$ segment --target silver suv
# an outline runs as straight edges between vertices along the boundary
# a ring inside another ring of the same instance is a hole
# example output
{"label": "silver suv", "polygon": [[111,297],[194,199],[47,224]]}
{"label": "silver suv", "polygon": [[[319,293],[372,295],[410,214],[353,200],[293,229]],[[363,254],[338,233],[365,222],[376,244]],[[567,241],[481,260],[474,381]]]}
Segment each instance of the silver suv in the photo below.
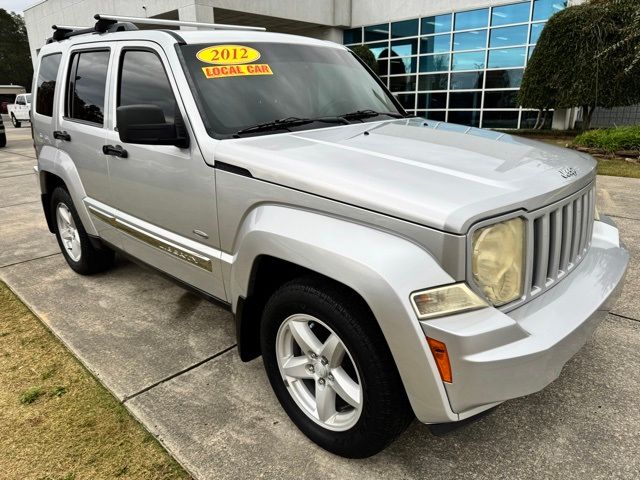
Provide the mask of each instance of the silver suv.
{"label": "silver suv", "polygon": [[226,306],[235,314],[239,356],[246,362],[261,355],[275,394],[295,425],[322,448],[347,457],[366,457],[383,449],[416,417],[423,423],[455,422],[480,413],[504,401],[538,391],[557,378],[564,364],[578,351],[607,312],[620,287],[629,260],[614,224],[595,210],[596,162],[587,155],[500,133],[408,116],[393,95],[347,48],[329,42],[224,25],[207,25],[205,30],[139,30],[130,22],[172,25],[179,22],[98,16],[94,28],[57,27],[51,41],[40,50],[35,77],[33,123],[44,214],[70,267],[82,275],[109,269],[117,250]]}

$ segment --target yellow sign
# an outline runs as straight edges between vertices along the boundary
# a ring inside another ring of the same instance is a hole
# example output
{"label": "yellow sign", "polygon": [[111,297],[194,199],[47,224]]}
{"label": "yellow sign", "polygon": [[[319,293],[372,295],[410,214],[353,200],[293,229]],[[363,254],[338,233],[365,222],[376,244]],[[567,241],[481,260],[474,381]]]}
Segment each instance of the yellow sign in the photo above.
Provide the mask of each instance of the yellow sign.
{"label": "yellow sign", "polygon": [[229,65],[211,66],[201,67],[206,77],[210,79],[241,76],[264,75],[272,75],[273,73],[269,65],[267,64],[251,64],[247,65]]}
{"label": "yellow sign", "polygon": [[257,61],[261,56],[260,52],[250,47],[239,45],[220,45],[204,48],[197,52],[196,57],[203,62],[218,65],[235,65],[251,63]]}

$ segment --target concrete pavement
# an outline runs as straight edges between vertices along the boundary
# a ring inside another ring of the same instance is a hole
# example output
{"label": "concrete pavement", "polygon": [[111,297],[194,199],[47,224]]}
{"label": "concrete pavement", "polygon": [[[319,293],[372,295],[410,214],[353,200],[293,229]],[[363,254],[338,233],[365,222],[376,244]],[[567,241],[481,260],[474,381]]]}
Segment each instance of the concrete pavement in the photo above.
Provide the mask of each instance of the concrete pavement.
{"label": "concrete pavement", "polygon": [[478,478],[640,478],[640,409],[637,400],[640,389],[640,301],[636,293],[640,282],[640,180],[599,177],[600,210],[614,215],[633,258],[625,289],[614,310],[582,351],[567,365],[559,379],[542,392],[508,402],[481,418],[446,434],[416,422],[389,449],[370,459],[359,461],[340,459],[316,447],[293,426],[271,392],[260,359],[244,365],[237,356],[231,315],[152,273],[121,259],[113,271],[90,277],[78,276],[68,268],[44,222],[33,167],[35,161],[28,128],[14,129],[8,125],[8,148],[0,150],[0,276],[40,318],[193,475],[200,479],[239,478]]}

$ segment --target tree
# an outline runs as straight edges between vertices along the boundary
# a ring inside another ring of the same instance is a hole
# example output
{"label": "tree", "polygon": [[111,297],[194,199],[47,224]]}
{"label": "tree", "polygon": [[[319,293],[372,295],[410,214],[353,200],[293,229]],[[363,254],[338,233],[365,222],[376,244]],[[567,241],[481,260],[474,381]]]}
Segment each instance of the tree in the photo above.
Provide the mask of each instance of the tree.
{"label": "tree", "polygon": [[29,92],[31,89],[33,70],[25,24],[23,17],[0,8],[0,84],[14,84],[24,86]]}
{"label": "tree", "polygon": [[362,45],[357,45],[351,48],[351,50],[368,66],[377,74],[379,73],[378,63],[374,55],[366,46]]}
{"label": "tree", "polygon": [[609,108],[640,103],[640,77],[634,68],[628,70],[630,52],[635,48],[632,41],[622,44],[629,21],[637,15],[640,8],[639,0],[598,0],[568,8],[551,17],[543,31],[526,69],[519,95],[520,103],[527,108],[535,108],[541,111],[556,108],[583,107],[583,128],[589,129],[595,107]]}

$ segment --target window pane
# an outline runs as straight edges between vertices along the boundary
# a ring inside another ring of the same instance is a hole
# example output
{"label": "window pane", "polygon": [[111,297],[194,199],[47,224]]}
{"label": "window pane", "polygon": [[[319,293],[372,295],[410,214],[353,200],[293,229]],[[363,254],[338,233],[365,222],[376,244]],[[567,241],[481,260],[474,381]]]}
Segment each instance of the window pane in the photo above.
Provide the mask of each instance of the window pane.
{"label": "window pane", "polygon": [[454,54],[452,64],[452,70],[478,70],[484,68],[485,60],[485,51],[477,51],[479,52],[458,53]]}
{"label": "window pane", "polygon": [[518,91],[513,90],[511,91],[494,91],[486,92],[484,102],[484,108],[518,108],[517,99],[517,95]]}
{"label": "window pane", "polygon": [[451,76],[451,89],[483,89],[482,81],[483,83],[483,72],[464,72],[462,73],[453,73]]}
{"label": "window pane", "polygon": [[496,26],[517,23],[528,22],[530,10],[530,2],[524,2],[515,4],[502,6],[493,8],[492,12],[491,25]]}
{"label": "window pane", "polygon": [[418,96],[418,108],[423,109],[442,109],[446,108],[447,94],[445,93],[419,93]]}
{"label": "window pane", "polygon": [[376,43],[365,45],[372,53],[376,59],[389,57],[389,46],[387,42],[379,42],[381,43]]}
{"label": "window pane", "polygon": [[446,117],[446,111],[427,111],[423,116],[430,120],[439,121],[440,121],[444,122]]}
{"label": "window pane", "polygon": [[409,75],[411,76],[406,76],[390,77],[390,89],[392,92],[407,91],[415,91],[416,87],[416,75]]}
{"label": "window pane", "polygon": [[420,56],[420,72],[430,72],[447,71],[449,68],[449,55],[448,54],[444,55],[440,55]]}
{"label": "window pane", "polygon": [[148,51],[124,51],[121,64],[118,106],[123,106],[139,104],[150,104],[159,106],[163,110],[166,122],[173,122],[177,106],[173,92],[161,62],[157,55]]}
{"label": "window pane", "polygon": [[535,0],[533,10],[533,21],[542,20],[546,20],[552,15],[563,9],[567,6],[567,0]]}
{"label": "window pane", "polygon": [[419,75],[418,88],[420,90],[446,90],[448,83],[448,74],[433,74],[429,75]]}
{"label": "window pane", "polygon": [[533,44],[537,43],[546,23],[537,23],[531,25],[531,33],[529,43]]}
{"label": "window pane", "polygon": [[507,27],[492,29],[490,39],[490,47],[502,47],[516,45],[523,45],[527,43],[527,31],[528,29],[526,25],[521,26]]}
{"label": "window pane", "polygon": [[451,41],[451,34],[444,35],[437,35],[426,37],[421,38],[420,43],[420,53],[423,54],[438,53],[442,53],[449,52],[451,47],[450,43]]}
{"label": "window pane", "polygon": [[390,55],[391,57],[398,56],[403,56],[418,55],[418,39],[407,39],[405,40],[397,40],[391,42],[391,50]]}
{"label": "window pane", "polygon": [[343,44],[356,44],[362,42],[362,28],[356,28],[354,29],[348,29],[343,32]]}
{"label": "window pane", "polygon": [[418,36],[418,22],[417,18],[412,20],[409,20],[391,23],[391,37],[393,38],[414,36]]}
{"label": "window pane", "polygon": [[[535,125],[537,119],[538,113],[537,111],[523,111],[520,126],[520,128],[533,128]],[[549,112],[544,119],[544,123],[543,128],[551,128],[551,125],[553,116],[553,112]]]}
{"label": "window pane", "polygon": [[498,111],[485,111],[483,115],[483,128],[518,128],[518,120],[519,112],[509,111],[504,112]]}
{"label": "window pane", "polygon": [[512,70],[492,70],[486,72],[486,84],[485,88],[489,89],[498,88],[519,88],[521,84],[524,70],[520,69],[514,69]]}
{"label": "window pane", "polygon": [[480,120],[480,111],[449,111],[448,122],[463,125],[478,127]]}
{"label": "window pane", "polygon": [[389,24],[380,24],[378,25],[368,26],[364,28],[364,37],[365,42],[381,40],[386,40],[389,36]]}
{"label": "window pane", "polygon": [[72,68],[69,89],[71,96],[69,103],[68,117],[103,125],[103,118],[106,78],[109,55],[109,51],[92,51],[73,54],[72,63]]}
{"label": "window pane", "polygon": [[416,71],[417,57],[397,57],[390,59],[390,73],[391,75],[411,73],[415,73]]}
{"label": "window pane", "polygon": [[481,107],[481,102],[482,92],[478,91],[479,92],[454,92],[450,93],[449,104],[449,108],[453,109],[462,108],[466,108],[475,109]]}
{"label": "window pane", "polygon": [[414,94],[398,94],[397,98],[401,104],[405,109],[409,109],[413,110],[415,107],[415,101],[416,95]]}
{"label": "window pane", "polygon": [[452,15],[447,13],[446,15],[442,15],[423,18],[421,24],[421,35],[437,33],[442,33],[451,31]]}
{"label": "window pane", "polygon": [[37,89],[35,111],[40,114],[51,117],[53,113],[53,105],[55,88],[58,71],[61,59],[61,54],[52,54],[42,58],[37,81]]}
{"label": "window pane", "polygon": [[455,30],[462,30],[486,27],[488,26],[488,21],[489,9],[480,9],[466,12],[460,12],[455,14]]}
{"label": "window pane", "polygon": [[524,65],[526,53],[524,47],[520,48],[515,48],[492,50],[489,53],[488,68],[499,68],[525,66]]}
{"label": "window pane", "polygon": [[484,30],[480,30],[462,33],[457,33],[454,35],[453,50],[463,50],[486,49],[486,41],[487,29]]}
{"label": "window pane", "polygon": [[[388,75],[389,71],[389,60],[387,59],[381,59],[383,60],[378,60],[377,65],[378,63],[378,75],[382,76],[384,75]],[[405,72],[399,72],[402,73],[407,73]]]}

